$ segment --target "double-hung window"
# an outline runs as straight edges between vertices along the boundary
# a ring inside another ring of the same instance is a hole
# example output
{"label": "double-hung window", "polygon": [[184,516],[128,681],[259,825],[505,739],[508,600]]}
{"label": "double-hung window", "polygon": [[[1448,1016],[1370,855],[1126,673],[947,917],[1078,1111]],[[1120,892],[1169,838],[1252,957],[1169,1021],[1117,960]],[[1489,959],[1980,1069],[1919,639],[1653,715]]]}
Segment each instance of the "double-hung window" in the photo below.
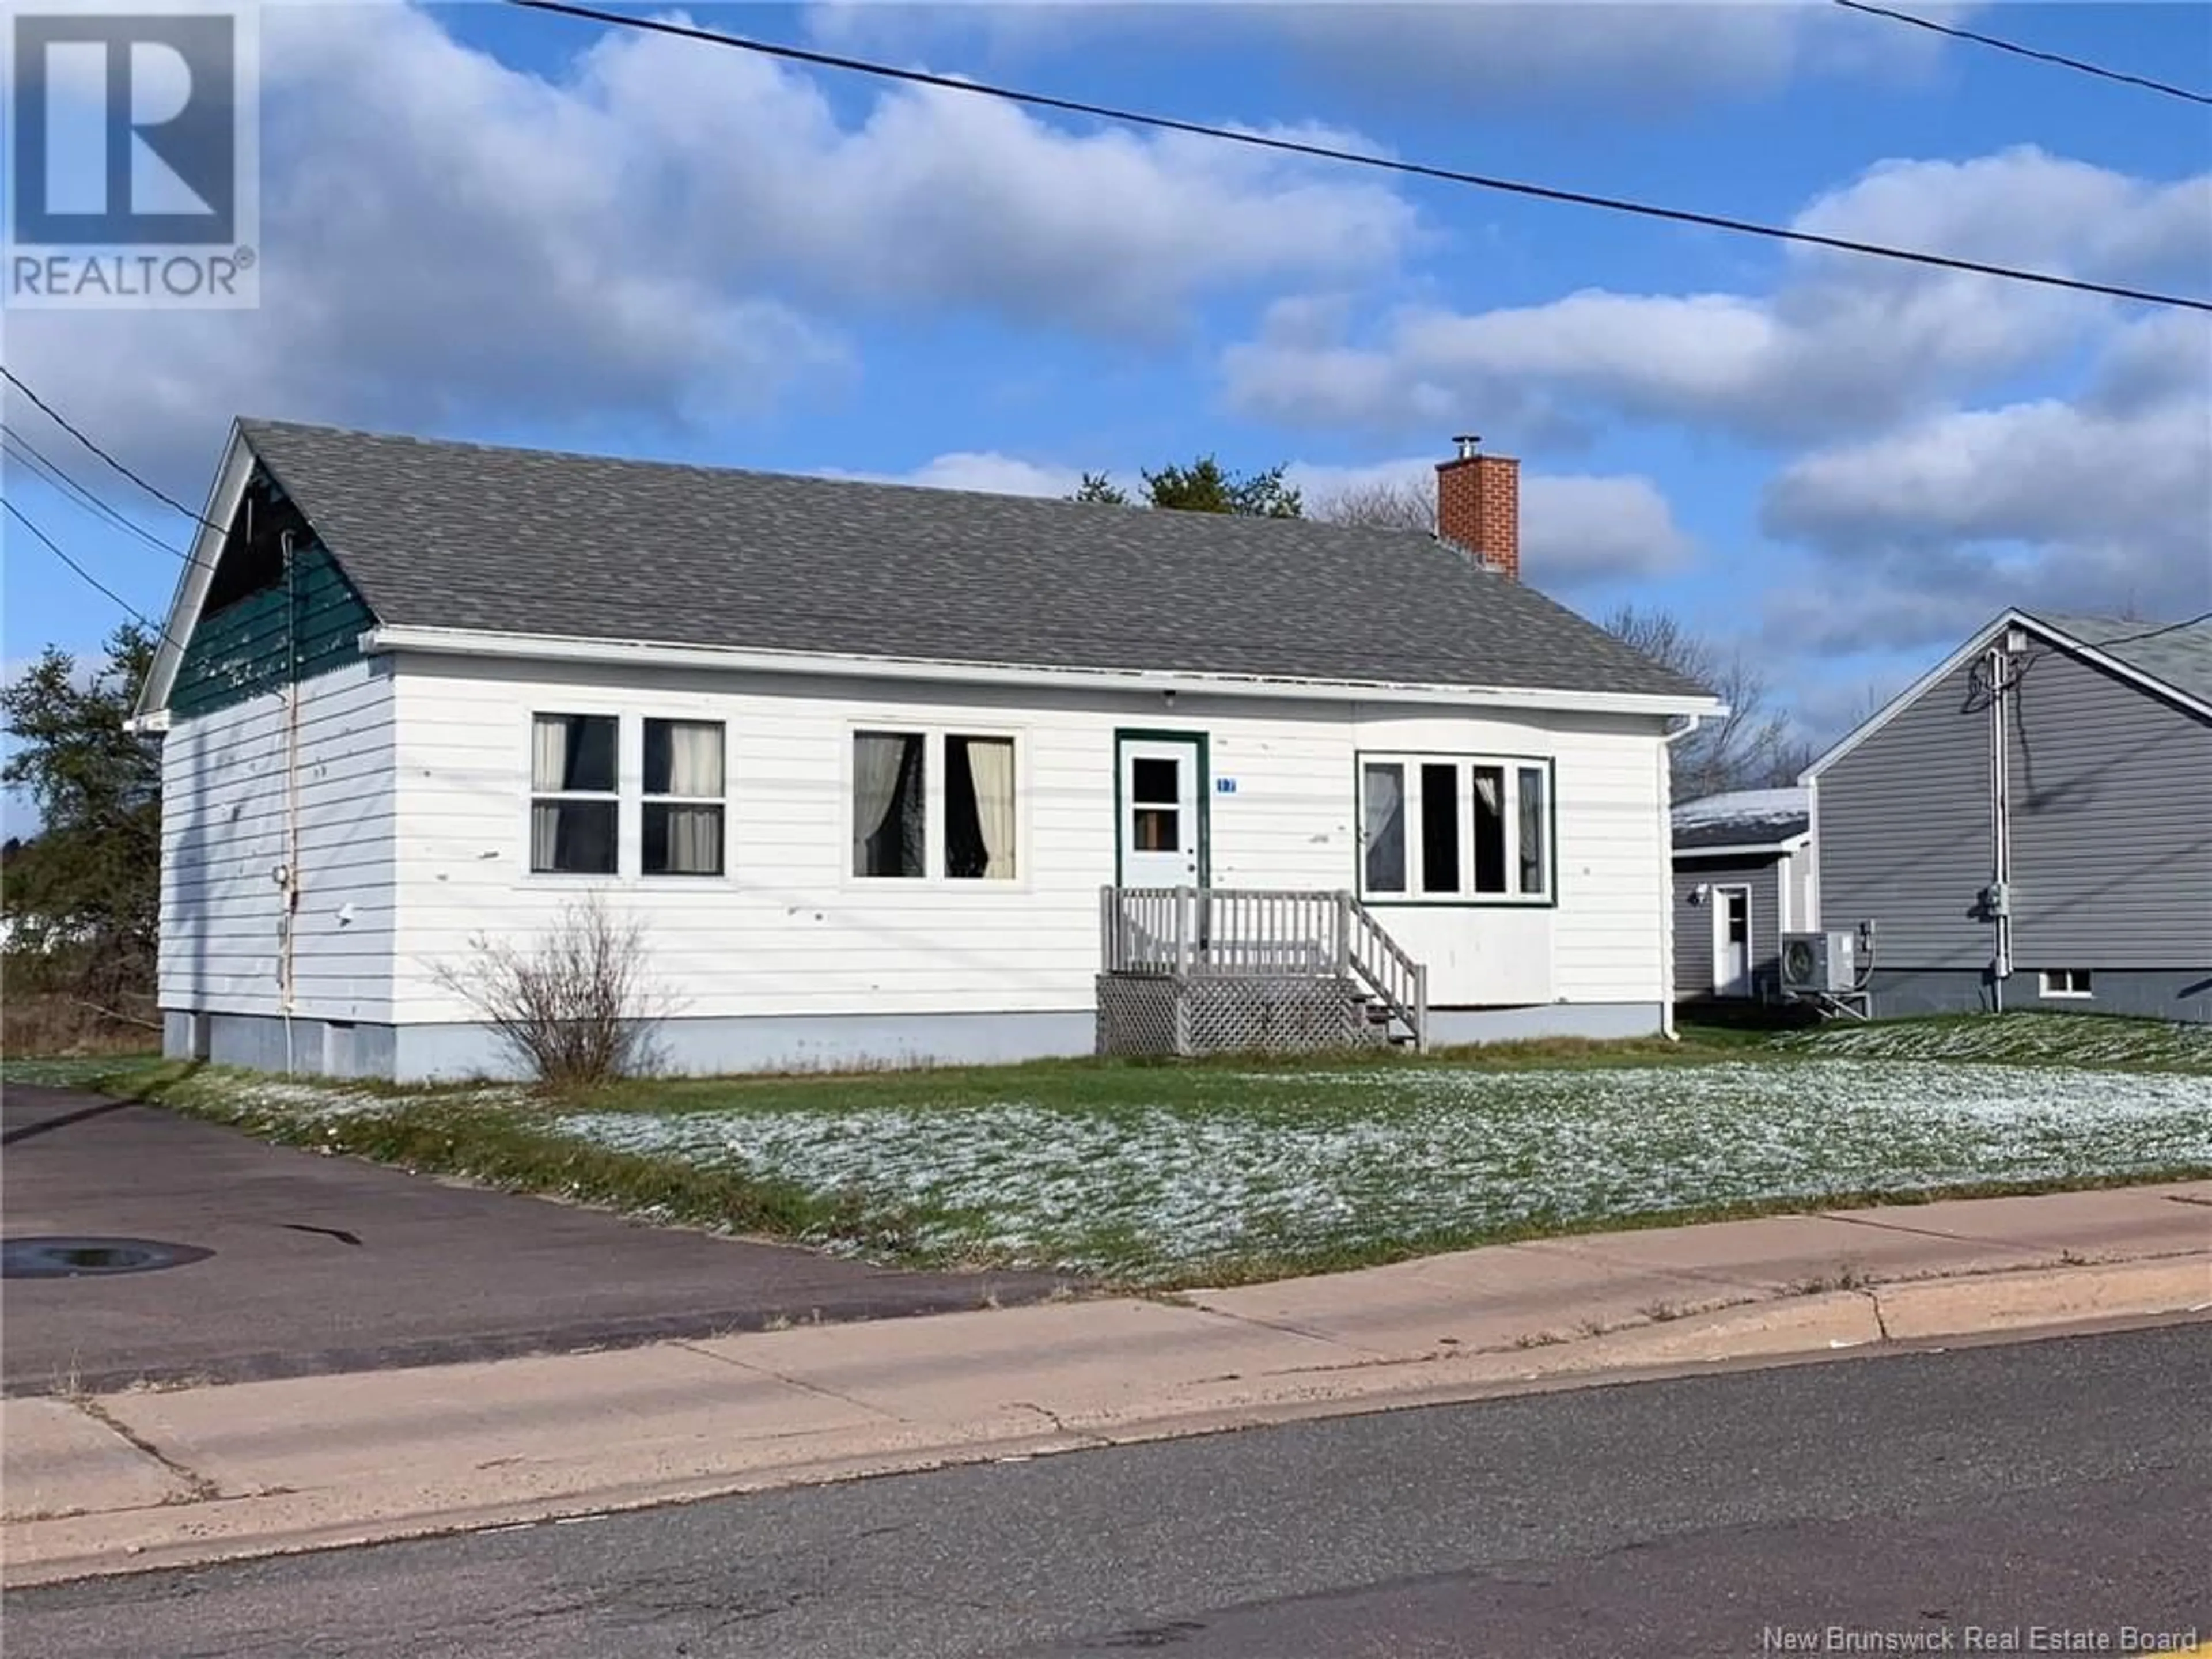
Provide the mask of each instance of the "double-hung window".
{"label": "double-hung window", "polygon": [[609,714],[538,714],[533,719],[532,761],[531,868],[534,872],[614,874],[617,868],[619,839],[618,720]]}
{"label": "double-hung window", "polygon": [[641,826],[641,871],[645,875],[721,875],[724,870],[724,728],[720,722],[648,718],[643,721],[644,763]]}
{"label": "double-hung window", "polygon": [[853,874],[865,878],[1012,880],[1016,878],[1018,838],[1015,743],[1009,737],[914,730],[862,730],[854,734],[850,794]]}
{"label": "double-hung window", "polygon": [[1358,762],[1361,896],[1395,901],[1543,902],[1553,891],[1549,761],[1461,756],[1368,754]]}
{"label": "double-hung window", "polygon": [[[720,721],[539,712],[532,717],[530,866],[532,873],[615,876],[629,871],[648,877],[722,875],[726,866],[725,726]],[[642,772],[625,765],[624,755],[635,757],[642,735]]]}

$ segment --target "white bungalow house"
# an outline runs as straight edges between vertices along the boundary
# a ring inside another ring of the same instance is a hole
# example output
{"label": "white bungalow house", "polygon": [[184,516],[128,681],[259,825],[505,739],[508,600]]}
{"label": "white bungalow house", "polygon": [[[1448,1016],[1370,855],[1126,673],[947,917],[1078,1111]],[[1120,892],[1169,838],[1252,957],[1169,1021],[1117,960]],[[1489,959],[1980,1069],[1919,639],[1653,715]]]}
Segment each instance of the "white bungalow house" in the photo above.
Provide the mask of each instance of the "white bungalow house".
{"label": "white bungalow house", "polygon": [[[161,995],[169,1052],[240,1064],[409,1079],[496,1073],[509,1064],[478,1012],[439,970],[468,963],[473,937],[528,938],[588,892],[647,927],[650,975],[679,1005],[661,1040],[673,1066],[697,1072],[862,1062],[995,1060],[1209,1039],[1188,1024],[1234,1014],[1210,1041],[1278,1039],[1351,1008],[1359,1030],[1443,1042],[1547,1033],[1622,1036],[1664,1029],[1673,993],[1667,741],[1717,702],[1518,580],[1517,465],[1465,443],[1438,471],[1443,536],[1155,511],[532,452],[252,421],[234,428],[167,631],[140,717],[165,733]],[[1212,1009],[1176,998],[1209,975],[1255,994]]]}

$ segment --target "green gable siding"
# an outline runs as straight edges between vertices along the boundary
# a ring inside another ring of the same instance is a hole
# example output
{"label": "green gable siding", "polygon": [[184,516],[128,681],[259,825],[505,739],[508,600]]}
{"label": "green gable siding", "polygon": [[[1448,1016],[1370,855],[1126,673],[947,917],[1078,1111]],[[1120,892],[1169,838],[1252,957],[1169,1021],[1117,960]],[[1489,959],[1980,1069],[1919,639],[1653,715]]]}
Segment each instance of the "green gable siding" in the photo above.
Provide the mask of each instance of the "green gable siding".
{"label": "green gable siding", "polygon": [[325,548],[311,541],[295,551],[291,584],[261,587],[214,613],[203,614],[186,644],[168,704],[175,715],[186,718],[236,703],[285,685],[287,631],[296,640],[296,678],[306,679],[359,659],[358,636],[376,620]]}

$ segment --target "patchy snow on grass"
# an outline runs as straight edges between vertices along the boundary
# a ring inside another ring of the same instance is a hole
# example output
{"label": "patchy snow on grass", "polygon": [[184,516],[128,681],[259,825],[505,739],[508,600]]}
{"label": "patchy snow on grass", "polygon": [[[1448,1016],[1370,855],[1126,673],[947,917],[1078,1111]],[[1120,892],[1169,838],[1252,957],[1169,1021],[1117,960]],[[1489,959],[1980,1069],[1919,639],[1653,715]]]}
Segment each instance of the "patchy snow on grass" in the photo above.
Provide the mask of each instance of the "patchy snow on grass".
{"label": "patchy snow on grass", "polygon": [[912,1214],[911,1253],[1146,1279],[1241,1257],[1317,1255],[1335,1249],[1744,1202],[2091,1176],[2212,1163],[2212,1079],[2038,1066],[1946,1067],[1883,1060],[1509,1073],[1447,1066],[1212,1073],[1205,1098],[1080,1109],[1015,1097],[974,1106],[570,1114],[550,1121],[556,1132],[614,1150],[787,1180],[821,1193],[854,1193],[871,1210]]}
{"label": "patchy snow on grass", "polygon": [[2058,1063],[2094,1068],[2112,1066],[2165,1066],[2212,1071],[2212,1026],[2097,1015],[2019,1012],[1973,1017],[1833,1024],[1778,1036],[1773,1040],[1777,1049],[1825,1058],[2021,1064]]}
{"label": "patchy snow on grass", "polygon": [[239,1121],[259,1118],[293,1123],[316,1122],[393,1112],[412,1106],[434,1104],[457,1109],[510,1107],[523,1103],[528,1097],[520,1087],[495,1085],[416,1093],[390,1089],[370,1089],[327,1079],[275,1077],[208,1073],[185,1079],[164,1091],[170,1101]]}

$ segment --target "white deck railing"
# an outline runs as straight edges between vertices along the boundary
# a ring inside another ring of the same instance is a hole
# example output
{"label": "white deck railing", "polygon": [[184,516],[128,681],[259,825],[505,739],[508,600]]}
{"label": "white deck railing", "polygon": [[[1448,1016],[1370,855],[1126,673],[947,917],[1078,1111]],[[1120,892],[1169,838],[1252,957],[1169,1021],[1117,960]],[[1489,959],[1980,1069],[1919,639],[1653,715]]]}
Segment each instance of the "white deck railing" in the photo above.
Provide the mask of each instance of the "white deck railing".
{"label": "white deck railing", "polygon": [[1421,1052],[1426,1049],[1426,973],[1349,890],[1107,887],[1102,889],[1102,965],[1105,973],[1204,977],[1293,976],[1345,979],[1358,985],[1408,1030]]}

